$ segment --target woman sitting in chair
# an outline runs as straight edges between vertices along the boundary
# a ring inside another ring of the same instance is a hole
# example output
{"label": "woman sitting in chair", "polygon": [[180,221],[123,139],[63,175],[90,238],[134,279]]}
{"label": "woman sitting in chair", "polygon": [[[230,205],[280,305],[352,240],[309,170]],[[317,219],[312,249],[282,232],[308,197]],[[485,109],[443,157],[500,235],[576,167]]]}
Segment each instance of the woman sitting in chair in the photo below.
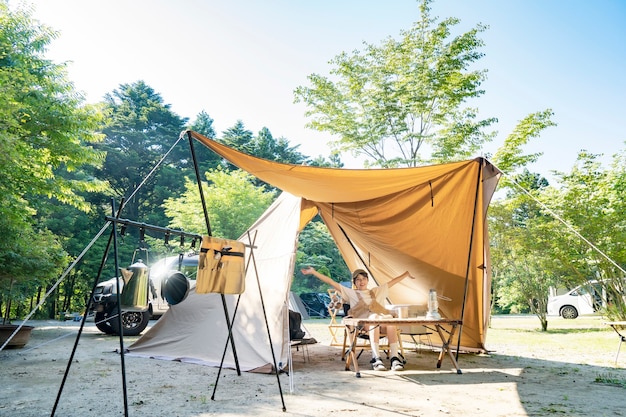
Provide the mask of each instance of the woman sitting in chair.
{"label": "woman sitting in chair", "polygon": [[[344,287],[327,276],[320,273],[312,267],[301,269],[302,274],[312,275],[336,289],[341,295],[343,299],[349,301],[350,307],[348,315],[357,318],[374,318],[390,314],[389,310],[385,309],[383,305],[387,297],[388,289],[407,277],[413,278],[408,271],[386,283],[368,290],[368,273],[362,269],[355,270],[352,274],[353,288]],[[396,326],[388,325],[382,327],[389,341],[391,370],[398,371],[404,369],[403,361],[399,359],[397,332]],[[372,353],[371,365],[374,370],[380,371],[387,370],[380,357],[379,349],[380,327],[376,326],[369,330],[369,337]]]}

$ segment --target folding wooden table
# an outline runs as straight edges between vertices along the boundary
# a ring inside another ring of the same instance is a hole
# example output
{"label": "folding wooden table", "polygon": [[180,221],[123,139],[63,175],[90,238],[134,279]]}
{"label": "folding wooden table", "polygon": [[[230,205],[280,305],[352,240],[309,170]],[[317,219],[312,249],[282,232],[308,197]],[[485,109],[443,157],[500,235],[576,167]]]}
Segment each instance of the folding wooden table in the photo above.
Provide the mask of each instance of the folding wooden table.
{"label": "folding wooden table", "polygon": [[360,378],[360,374],[355,349],[358,334],[366,326],[378,325],[383,326],[390,325],[394,325],[398,327],[406,325],[422,325],[428,328],[436,331],[440,338],[442,343],[441,351],[438,357],[437,368],[440,368],[444,357],[447,354],[454,366],[458,374],[462,373],[455,358],[450,349],[450,344],[458,326],[462,324],[462,320],[448,319],[430,319],[425,317],[405,318],[380,318],[376,319],[364,318],[355,318],[347,317],[342,320],[349,337],[349,351],[345,363],[345,370],[350,370],[350,363],[354,364],[356,378]]}

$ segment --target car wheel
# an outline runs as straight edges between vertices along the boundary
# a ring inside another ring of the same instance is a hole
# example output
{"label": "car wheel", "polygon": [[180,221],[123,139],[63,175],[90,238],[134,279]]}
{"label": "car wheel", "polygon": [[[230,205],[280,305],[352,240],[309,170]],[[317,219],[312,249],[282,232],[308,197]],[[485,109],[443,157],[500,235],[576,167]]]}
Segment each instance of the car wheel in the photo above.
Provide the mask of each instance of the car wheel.
{"label": "car wheel", "polygon": [[[151,315],[149,311],[145,311],[143,312],[126,312],[122,313],[122,323],[123,335],[128,336],[135,336],[140,334],[147,326]],[[109,320],[109,323],[115,334],[120,334],[117,318]]]}
{"label": "car wheel", "polygon": [[578,317],[578,312],[576,308],[572,306],[564,306],[561,310],[561,316],[565,319],[574,319]]}
{"label": "car wheel", "polygon": [[94,319],[96,327],[101,331],[106,334],[113,334],[114,332],[108,320],[107,321],[108,316],[106,313],[102,312],[96,312],[95,315]]}

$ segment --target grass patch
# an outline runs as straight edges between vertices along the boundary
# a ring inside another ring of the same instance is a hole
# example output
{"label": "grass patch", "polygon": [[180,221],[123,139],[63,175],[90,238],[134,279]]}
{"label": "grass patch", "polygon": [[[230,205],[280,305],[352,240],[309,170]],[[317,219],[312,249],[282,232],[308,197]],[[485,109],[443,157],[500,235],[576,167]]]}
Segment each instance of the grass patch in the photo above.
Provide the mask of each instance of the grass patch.
{"label": "grass patch", "polygon": [[504,316],[492,316],[491,325],[487,331],[487,347],[496,346],[500,353],[518,354],[522,351],[537,357],[546,357],[556,353],[571,359],[584,358],[583,363],[589,364],[591,361],[598,364],[609,365],[614,357],[616,336],[610,327],[604,324],[604,319],[599,316],[586,316],[571,320],[567,320],[560,318],[549,318],[548,331],[544,332],[540,331],[540,323],[537,317],[532,315]]}
{"label": "grass patch", "polygon": [[201,405],[202,403],[204,406],[207,402],[207,396],[205,395],[195,396],[197,395],[191,395],[190,398],[191,401],[199,401]]}
{"label": "grass patch", "polygon": [[621,378],[614,374],[609,372],[610,373],[601,373],[597,375],[594,382],[607,385],[619,387],[626,388],[626,378]]}
{"label": "grass patch", "polygon": [[[558,317],[548,317],[548,331],[541,332],[539,319],[533,315],[493,315],[487,329],[486,346],[491,354],[500,356],[504,355],[516,358],[527,357],[584,365],[591,365],[618,368],[618,375],[626,365],[626,353],[620,356],[617,364],[615,364],[615,351],[618,340],[614,331],[605,323],[606,319],[598,315],[588,316],[580,316],[576,319],[568,320]],[[323,343],[328,343],[329,333],[328,327],[329,319],[321,320],[303,320],[306,327]],[[433,342],[438,342],[438,336],[431,335]],[[468,361],[471,356],[466,356],[463,360]],[[570,368],[567,372],[575,372]]]}

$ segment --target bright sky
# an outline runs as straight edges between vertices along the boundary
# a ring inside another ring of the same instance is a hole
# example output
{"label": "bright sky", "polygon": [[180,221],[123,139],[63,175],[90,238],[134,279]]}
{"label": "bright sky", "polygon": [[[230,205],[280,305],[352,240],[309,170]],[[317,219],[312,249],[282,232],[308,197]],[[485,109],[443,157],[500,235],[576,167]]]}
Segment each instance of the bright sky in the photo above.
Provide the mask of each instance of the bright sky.
{"label": "bright sky", "polygon": [[[341,52],[361,49],[363,41],[376,44],[388,36],[396,37],[420,17],[417,2],[413,0],[263,0],[118,0],[96,1],[74,0],[31,0],[36,18],[61,33],[50,47],[47,57],[58,62],[69,61],[69,77],[90,102],[96,102],[121,84],[145,80],[178,115],[193,119],[202,109],[212,117],[218,135],[240,119],[255,134],[266,125],[275,137],[284,137],[308,156],[329,155],[328,135],[305,128],[304,106],[293,104],[293,89],[307,83],[306,76],[312,73],[328,74],[328,61]],[[531,169],[549,177],[550,170],[570,171],[580,150],[606,155],[605,162],[617,151],[626,149],[626,129],[624,125],[626,93],[626,2],[619,0],[436,0],[431,16],[461,18],[460,30],[464,32],[481,22],[490,28],[481,35],[486,44],[479,66],[489,70],[484,96],[477,103],[481,117],[498,117],[498,138],[483,151],[493,153],[521,119],[533,112],[553,108],[558,126],[549,129],[526,150],[545,154]],[[342,156],[350,167],[360,167],[361,162]]]}

